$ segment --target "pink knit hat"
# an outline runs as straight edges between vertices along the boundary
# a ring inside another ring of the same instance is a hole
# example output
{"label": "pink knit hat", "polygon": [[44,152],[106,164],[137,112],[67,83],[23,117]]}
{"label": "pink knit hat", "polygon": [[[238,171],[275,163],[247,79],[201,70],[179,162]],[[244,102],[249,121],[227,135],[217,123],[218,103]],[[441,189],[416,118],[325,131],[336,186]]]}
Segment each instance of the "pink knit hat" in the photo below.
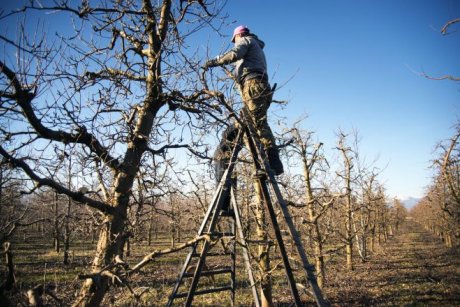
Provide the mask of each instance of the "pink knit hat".
{"label": "pink knit hat", "polygon": [[235,36],[239,34],[245,33],[249,33],[250,32],[249,28],[245,27],[247,26],[241,25],[237,27],[236,27],[233,33],[232,41],[234,44],[235,40]]}

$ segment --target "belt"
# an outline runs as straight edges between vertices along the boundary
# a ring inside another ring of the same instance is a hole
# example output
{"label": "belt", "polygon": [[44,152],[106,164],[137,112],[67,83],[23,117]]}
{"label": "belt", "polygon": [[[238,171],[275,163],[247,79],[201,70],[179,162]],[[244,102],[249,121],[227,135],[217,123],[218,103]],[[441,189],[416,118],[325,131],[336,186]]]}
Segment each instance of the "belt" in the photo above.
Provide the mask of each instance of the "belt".
{"label": "belt", "polygon": [[240,81],[241,86],[244,86],[245,82],[249,81],[254,80],[264,83],[266,83],[268,87],[269,85],[268,78],[266,74],[264,73],[258,74],[260,73],[248,73],[247,75],[242,78],[241,83]]}

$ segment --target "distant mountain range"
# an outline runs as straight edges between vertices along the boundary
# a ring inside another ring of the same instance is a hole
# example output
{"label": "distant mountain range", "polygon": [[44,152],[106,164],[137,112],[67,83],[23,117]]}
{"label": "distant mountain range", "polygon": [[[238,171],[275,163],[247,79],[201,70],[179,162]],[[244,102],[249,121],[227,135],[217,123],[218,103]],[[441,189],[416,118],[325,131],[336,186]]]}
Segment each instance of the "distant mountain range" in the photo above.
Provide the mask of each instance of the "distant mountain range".
{"label": "distant mountain range", "polygon": [[400,199],[400,200],[407,209],[409,210],[417,204],[421,199],[422,198],[408,197],[406,198]]}

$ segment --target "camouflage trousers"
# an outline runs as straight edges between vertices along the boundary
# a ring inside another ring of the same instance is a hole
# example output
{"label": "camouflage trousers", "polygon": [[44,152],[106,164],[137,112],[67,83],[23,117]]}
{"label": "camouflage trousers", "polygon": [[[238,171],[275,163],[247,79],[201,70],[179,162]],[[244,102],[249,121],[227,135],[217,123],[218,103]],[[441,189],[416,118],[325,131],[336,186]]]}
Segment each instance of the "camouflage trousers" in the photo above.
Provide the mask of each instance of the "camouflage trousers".
{"label": "camouflage trousers", "polygon": [[272,93],[268,82],[261,81],[257,79],[252,79],[244,82],[242,89],[242,95],[243,101],[248,110],[259,137],[262,143],[266,149],[276,146],[275,139],[267,121],[267,112],[272,100]]}

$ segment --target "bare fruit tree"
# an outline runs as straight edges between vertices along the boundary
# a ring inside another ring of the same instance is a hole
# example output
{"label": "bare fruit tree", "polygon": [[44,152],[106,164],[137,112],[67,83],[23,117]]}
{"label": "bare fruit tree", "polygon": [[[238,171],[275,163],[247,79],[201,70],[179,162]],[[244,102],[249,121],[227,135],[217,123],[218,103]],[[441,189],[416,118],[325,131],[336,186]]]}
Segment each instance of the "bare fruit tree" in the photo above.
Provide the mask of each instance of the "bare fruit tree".
{"label": "bare fruit tree", "polygon": [[338,137],[338,144],[337,149],[342,156],[342,171],[336,173],[343,181],[342,189],[341,193],[343,194],[342,205],[343,210],[342,211],[343,227],[342,236],[346,250],[346,266],[348,270],[353,270],[353,243],[354,239],[353,220],[353,213],[356,207],[356,198],[353,194],[357,192],[353,187],[359,176],[354,172],[355,166],[355,161],[354,157],[356,153],[353,148],[347,144],[347,136],[344,132],[339,132]]}
{"label": "bare fruit tree", "polygon": [[[204,133],[193,133],[211,124],[208,119],[218,118],[218,108],[210,102],[211,96],[199,88],[198,59],[188,48],[188,40],[204,27],[212,24],[221,7],[214,1],[129,1],[105,1],[95,2],[83,0],[80,5],[65,1],[52,1],[49,6],[33,1],[13,12],[3,12],[0,19],[3,25],[16,21],[15,16],[24,16],[18,36],[3,32],[0,39],[5,55],[0,58],[0,144],[0,153],[10,166],[20,170],[30,181],[27,187],[29,193],[43,187],[49,187],[59,194],[63,194],[76,203],[86,205],[99,215],[102,221],[91,272],[86,275],[75,305],[100,305],[113,277],[107,268],[112,267],[117,256],[121,256],[128,235],[126,230],[135,179],[139,172],[155,164],[154,159],[167,160],[169,151],[176,149],[186,153],[197,153]],[[37,16],[60,18],[68,23],[47,31],[41,22],[35,24],[37,31],[33,32],[27,20],[37,20]],[[80,172],[71,183],[54,168],[60,163],[70,166],[73,173]],[[57,33],[51,37],[41,33]],[[69,161],[73,155],[81,158]]]}
{"label": "bare fruit tree", "polygon": [[375,168],[371,168],[372,163],[369,166],[365,160],[361,158],[358,145],[359,141],[357,131],[350,135],[340,131],[338,134],[338,144],[337,149],[341,156],[342,160],[340,169],[335,173],[342,182],[340,190],[342,195],[341,201],[343,226],[340,232],[346,251],[346,268],[353,271],[354,243],[362,261],[366,260],[367,256],[367,244],[368,240],[372,240],[373,232],[373,224],[383,227],[383,231],[387,234],[387,226],[389,225],[388,212],[389,208],[387,204],[383,186],[378,180],[379,171]]}
{"label": "bare fruit tree", "polygon": [[434,161],[435,176],[433,177],[432,182],[426,195],[418,205],[412,210],[411,214],[422,224],[428,229],[440,237],[448,247],[454,247],[458,242],[460,231],[460,163],[459,155],[460,151],[460,125],[458,122],[455,127],[455,131],[452,137],[448,140],[437,145],[438,156]]}
{"label": "bare fruit tree", "polygon": [[329,170],[329,166],[322,150],[323,143],[314,143],[311,133],[295,128],[291,130],[293,142],[290,146],[293,153],[301,161],[302,169],[302,179],[304,186],[304,200],[306,208],[306,216],[303,220],[307,227],[313,244],[315,264],[318,284],[321,288],[324,286],[326,277],[325,258],[325,250],[324,246],[328,237],[325,228],[323,220],[327,212],[335,202],[339,195],[330,194],[330,188],[318,179],[322,177],[321,174],[326,174]]}

